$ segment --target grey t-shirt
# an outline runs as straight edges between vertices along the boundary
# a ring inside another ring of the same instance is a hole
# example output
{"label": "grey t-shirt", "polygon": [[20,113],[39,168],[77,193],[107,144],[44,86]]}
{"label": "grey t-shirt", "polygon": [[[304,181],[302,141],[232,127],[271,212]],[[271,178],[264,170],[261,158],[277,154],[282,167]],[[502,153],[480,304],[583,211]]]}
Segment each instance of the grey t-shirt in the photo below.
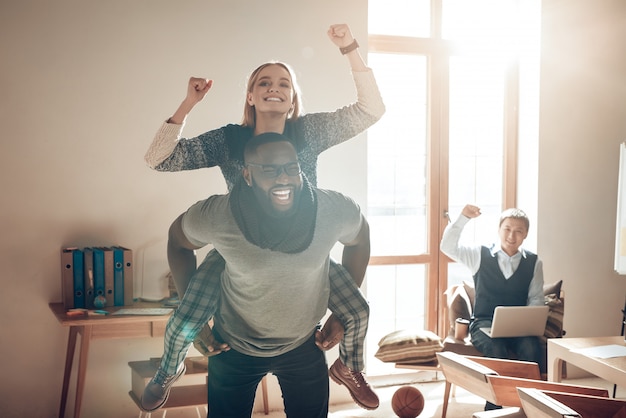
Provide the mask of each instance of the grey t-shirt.
{"label": "grey t-shirt", "polygon": [[247,355],[263,357],[275,356],[289,351],[299,346],[310,337],[315,327],[327,311],[329,292],[329,254],[336,242],[350,242],[355,239],[361,227],[362,217],[358,205],[351,199],[334,191],[315,189],[318,200],[316,227],[311,245],[302,253],[288,254],[261,248],[247,241],[233,218],[228,201],[228,195],[213,196],[192,206],[184,216],[182,223],[184,232],[188,240],[199,247],[211,243],[227,262],[221,282],[221,305],[215,317],[215,329],[232,348]]}

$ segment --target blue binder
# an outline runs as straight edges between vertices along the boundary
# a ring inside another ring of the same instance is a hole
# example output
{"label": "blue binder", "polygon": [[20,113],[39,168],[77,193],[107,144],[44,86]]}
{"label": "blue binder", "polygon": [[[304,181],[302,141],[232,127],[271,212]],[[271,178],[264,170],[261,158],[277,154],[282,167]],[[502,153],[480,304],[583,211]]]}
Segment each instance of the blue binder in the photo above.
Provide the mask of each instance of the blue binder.
{"label": "blue binder", "polygon": [[104,253],[102,249],[98,248],[93,248],[93,271],[94,293],[94,307],[98,309],[102,308],[106,306],[105,285],[105,272]]}
{"label": "blue binder", "polygon": [[82,249],[83,255],[83,266],[84,276],[83,274],[84,286],[85,304],[84,308],[91,309],[95,309],[94,302],[95,295],[94,290],[94,269],[93,262],[94,258],[93,253],[93,249],[90,247],[86,247]]}
{"label": "blue binder", "polygon": [[74,308],[85,308],[84,277],[84,265],[83,252],[79,249],[74,249],[72,253],[73,259],[73,270],[74,284],[73,288],[74,292]]}
{"label": "blue binder", "polygon": [[124,251],[119,247],[113,247],[114,276],[114,306],[124,306]]}

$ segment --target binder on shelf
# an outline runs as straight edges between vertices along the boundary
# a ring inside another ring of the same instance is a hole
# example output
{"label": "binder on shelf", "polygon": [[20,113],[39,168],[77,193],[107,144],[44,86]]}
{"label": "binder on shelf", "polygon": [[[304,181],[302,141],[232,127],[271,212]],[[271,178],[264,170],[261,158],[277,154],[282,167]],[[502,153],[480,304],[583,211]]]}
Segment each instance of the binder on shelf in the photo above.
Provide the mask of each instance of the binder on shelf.
{"label": "binder on shelf", "polygon": [[74,308],[85,308],[84,277],[84,261],[83,252],[79,249],[72,249],[73,269],[73,284],[74,304]]}
{"label": "binder on shelf", "polygon": [[62,248],[61,253],[61,269],[62,291],[62,299],[65,309],[74,309],[74,274],[73,251],[77,248],[71,247],[67,248]]}
{"label": "binder on shelf", "polygon": [[104,254],[104,284],[105,290],[106,306],[114,306],[114,271],[113,250],[107,247],[103,247],[102,250]]}
{"label": "binder on shelf", "polygon": [[133,265],[132,250],[124,247],[118,246],[117,248],[121,249],[123,253],[123,262],[124,302],[124,306],[133,305]]}
{"label": "binder on shelf", "polygon": [[94,298],[94,307],[98,309],[102,308],[106,306],[105,285],[105,277],[104,254],[103,250],[100,248],[93,248],[93,276]]}
{"label": "binder on shelf", "polygon": [[93,260],[94,262],[93,249],[89,247],[87,247],[82,250],[84,255],[84,284],[85,306],[82,308],[94,309],[94,279],[95,277]]}
{"label": "binder on shelf", "polygon": [[124,306],[124,257],[123,250],[119,247],[112,247],[113,255],[114,294],[114,306]]}

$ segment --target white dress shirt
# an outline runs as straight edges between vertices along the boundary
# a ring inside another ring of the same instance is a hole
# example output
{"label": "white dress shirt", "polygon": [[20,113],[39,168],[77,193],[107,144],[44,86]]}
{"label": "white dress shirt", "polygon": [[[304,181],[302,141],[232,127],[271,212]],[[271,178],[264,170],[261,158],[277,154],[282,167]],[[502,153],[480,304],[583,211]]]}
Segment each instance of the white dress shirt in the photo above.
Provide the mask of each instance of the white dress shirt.
{"label": "white dress shirt", "polygon": [[[453,223],[449,224],[444,231],[440,247],[442,252],[455,261],[463,264],[470,269],[472,276],[476,275],[481,263],[481,245],[463,246],[459,244],[460,239],[463,229],[470,219],[461,214],[458,219]],[[511,256],[502,251],[500,246],[497,244],[490,247],[492,255],[497,256],[499,267],[506,279],[510,278],[519,266],[522,257],[526,257],[526,253],[522,248],[515,254]],[[545,303],[543,291],[543,285],[544,281],[543,276],[542,261],[537,258],[533,275],[529,288],[529,292],[527,302],[528,305],[542,305]]]}

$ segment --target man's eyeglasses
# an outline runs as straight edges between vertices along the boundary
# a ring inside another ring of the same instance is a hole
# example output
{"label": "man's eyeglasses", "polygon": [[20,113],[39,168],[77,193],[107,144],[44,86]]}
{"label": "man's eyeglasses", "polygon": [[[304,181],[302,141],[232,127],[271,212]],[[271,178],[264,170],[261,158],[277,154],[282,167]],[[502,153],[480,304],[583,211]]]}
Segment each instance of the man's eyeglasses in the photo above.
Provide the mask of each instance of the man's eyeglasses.
{"label": "man's eyeglasses", "polygon": [[280,176],[283,171],[285,172],[287,176],[295,176],[299,175],[302,171],[299,162],[291,162],[283,165],[263,164],[248,163],[245,165],[261,168],[261,172],[264,177],[269,178],[275,178]]}

